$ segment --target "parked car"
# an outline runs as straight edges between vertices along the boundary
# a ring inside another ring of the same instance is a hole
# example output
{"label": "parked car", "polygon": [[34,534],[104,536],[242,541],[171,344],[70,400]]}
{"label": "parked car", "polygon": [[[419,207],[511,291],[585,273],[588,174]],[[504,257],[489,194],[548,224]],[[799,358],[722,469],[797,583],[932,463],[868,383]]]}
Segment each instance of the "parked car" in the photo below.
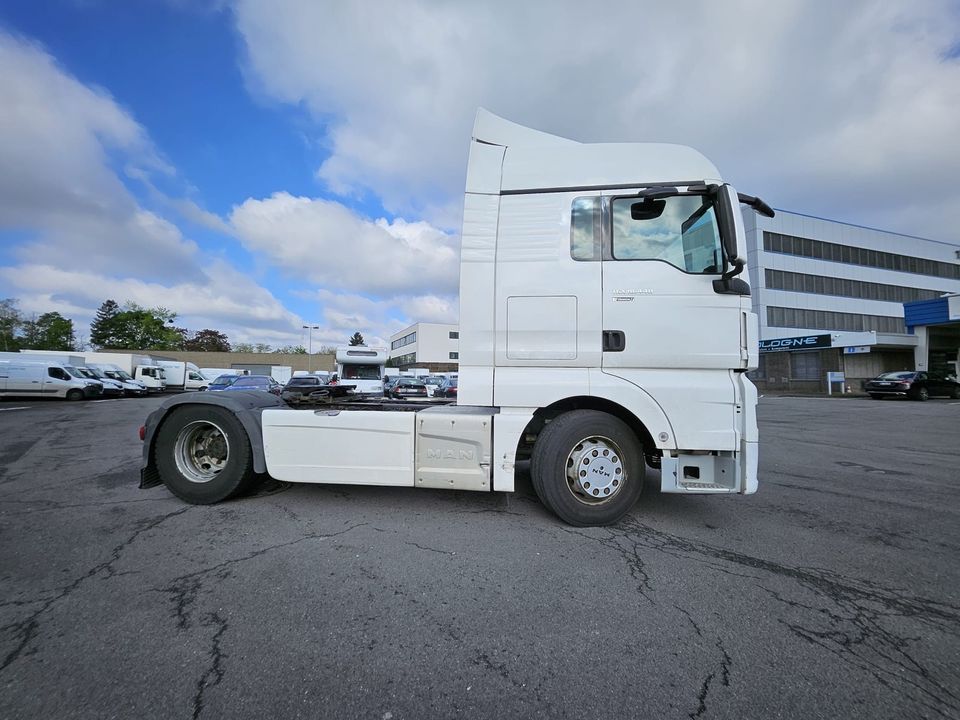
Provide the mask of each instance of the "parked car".
{"label": "parked car", "polygon": [[330,390],[325,378],[315,375],[304,375],[291,378],[281,391],[281,398],[289,404],[294,405],[312,403],[329,396]]}
{"label": "parked car", "polygon": [[440,375],[428,375],[420,378],[425,384],[427,386],[428,396],[433,396],[437,388],[443,383],[444,377]]}
{"label": "parked car", "polygon": [[64,368],[73,376],[80,379],[87,379],[100,382],[102,386],[102,395],[105,397],[122,397],[124,394],[124,388],[121,382],[107,378],[93,369],[85,367],[78,367],[65,365]]}
{"label": "parked car", "polygon": [[233,374],[219,375],[209,384],[207,390],[212,392],[215,391],[222,391],[244,376]]}
{"label": "parked car", "polygon": [[873,399],[882,399],[886,397],[904,397],[920,401],[924,401],[933,396],[947,396],[956,399],[960,399],[960,383],[956,379],[944,377],[933,373],[909,371],[886,372],[865,384],[865,389]]}
{"label": "parked car", "polygon": [[245,376],[239,376],[229,385],[222,389],[224,391],[265,391],[280,396],[282,392],[282,386],[270,376],[262,375],[247,375]]}
{"label": "parked car", "polygon": [[423,381],[417,378],[409,377],[400,377],[390,388],[388,392],[390,397],[399,399],[413,397],[421,397],[426,398],[428,395],[426,386]]}
{"label": "parked car", "polygon": [[456,377],[449,377],[444,379],[443,383],[434,391],[433,397],[448,398],[457,398],[458,378]]}

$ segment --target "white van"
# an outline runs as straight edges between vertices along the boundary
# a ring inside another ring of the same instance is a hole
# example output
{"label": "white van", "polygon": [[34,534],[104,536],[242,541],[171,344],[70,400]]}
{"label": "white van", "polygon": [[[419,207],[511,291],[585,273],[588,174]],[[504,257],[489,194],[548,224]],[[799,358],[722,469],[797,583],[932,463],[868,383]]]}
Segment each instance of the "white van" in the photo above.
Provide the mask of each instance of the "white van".
{"label": "white van", "polygon": [[101,383],[90,379],[73,377],[63,366],[56,363],[42,362],[23,362],[2,360],[0,364],[0,397],[57,397],[74,400],[101,396],[103,388]]}

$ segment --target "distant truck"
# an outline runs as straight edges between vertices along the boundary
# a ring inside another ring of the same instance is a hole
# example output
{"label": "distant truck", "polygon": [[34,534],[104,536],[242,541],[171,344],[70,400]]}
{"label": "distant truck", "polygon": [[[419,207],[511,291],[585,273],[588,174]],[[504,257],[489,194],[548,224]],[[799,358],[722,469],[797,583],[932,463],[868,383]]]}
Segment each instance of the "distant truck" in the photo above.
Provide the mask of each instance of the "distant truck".
{"label": "distant truck", "polygon": [[[82,356],[87,365],[106,364],[115,366],[129,374],[133,379],[138,380],[151,392],[162,392],[167,384],[163,369],[157,365],[156,361],[148,355],[132,353],[84,351],[70,354]],[[23,350],[24,354],[49,355],[59,355],[63,352],[39,350]]]}
{"label": "distant truck", "polygon": [[156,360],[157,365],[163,369],[166,377],[166,391],[194,391],[205,390],[210,382],[202,375],[199,367],[192,363],[180,361]]}

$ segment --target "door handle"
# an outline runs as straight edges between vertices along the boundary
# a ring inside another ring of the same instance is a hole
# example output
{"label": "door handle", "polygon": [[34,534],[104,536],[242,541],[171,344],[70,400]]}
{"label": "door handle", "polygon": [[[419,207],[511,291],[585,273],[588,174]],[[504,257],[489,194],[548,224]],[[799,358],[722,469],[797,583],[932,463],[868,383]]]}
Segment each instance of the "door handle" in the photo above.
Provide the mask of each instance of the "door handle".
{"label": "door handle", "polygon": [[625,335],[623,331],[615,330],[604,330],[602,334],[602,352],[622,352],[625,348]]}

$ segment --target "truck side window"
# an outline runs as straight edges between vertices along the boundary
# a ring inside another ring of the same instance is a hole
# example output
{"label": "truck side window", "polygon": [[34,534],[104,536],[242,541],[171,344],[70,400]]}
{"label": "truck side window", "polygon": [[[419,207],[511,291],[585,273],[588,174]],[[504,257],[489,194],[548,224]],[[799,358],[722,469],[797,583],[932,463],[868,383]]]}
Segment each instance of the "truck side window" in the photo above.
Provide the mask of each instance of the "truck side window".
{"label": "truck side window", "polygon": [[48,375],[53,378],[63,380],[70,380],[69,376],[64,371],[59,368],[48,368]]}
{"label": "truck side window", "polygon": [[601,244],[600,235],[600,197],[581,197],[573,199],[571,218],[571,256],[574,260],[587,261],[599,261]]}
{"label": "truck side window", "polygon": [[719,274],[724,270],[719,231],[712,199],[701,195],[678,195],[660,199],[646,199],[635,197],[615,198],[612,203],[612,255],[617,260],[658,260],[666,262],[687,273],[702,274]]}

